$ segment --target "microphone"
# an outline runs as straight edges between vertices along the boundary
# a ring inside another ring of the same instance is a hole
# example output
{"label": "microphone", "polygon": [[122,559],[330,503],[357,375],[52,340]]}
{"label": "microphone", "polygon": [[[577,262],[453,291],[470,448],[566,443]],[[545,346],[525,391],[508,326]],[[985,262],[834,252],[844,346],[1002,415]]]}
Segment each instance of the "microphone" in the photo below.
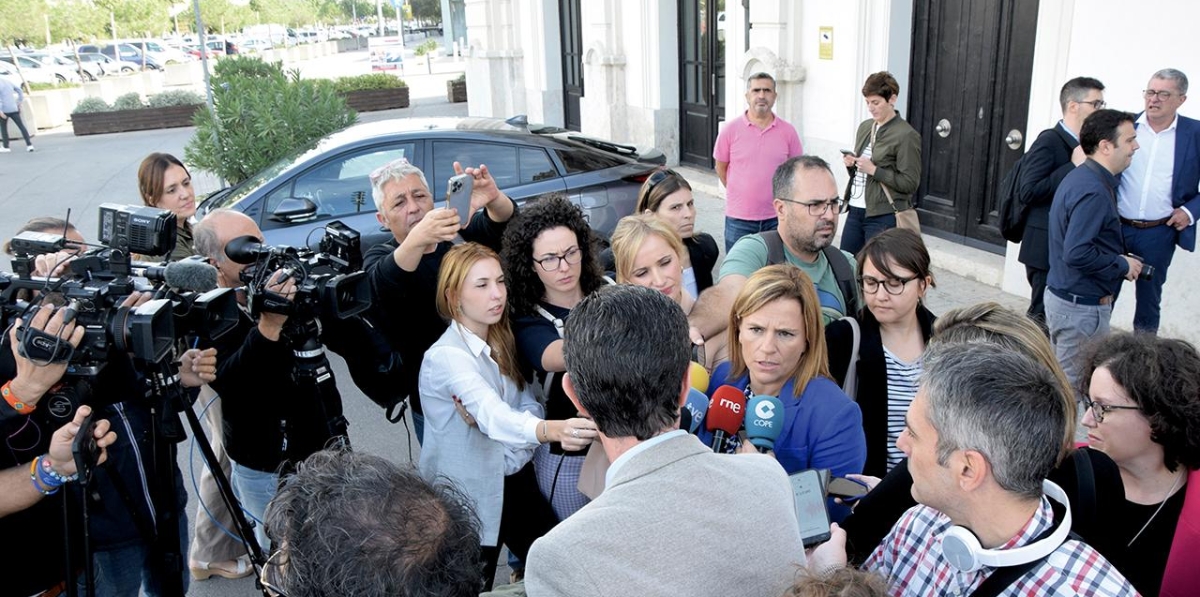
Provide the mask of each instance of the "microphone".
{"label": "microphone", "polygon": [[151,265],[135,269],[135,273],[144,277],[153,282],[162,282],[171,289],[182,291],[206,292],[217,288],[218,272],[216,268],[197,256],[178,261],[169,263],[165,265]]}
{"label": "microphone", "polygon": [[255,263],[259,255],[262,251],[262,240],[252,235],[245,235],[231,240],[225,247],[224,251],[227,257],[236,263],[247,265]]}
{"label": "microphone", "polygon": [[710,380],[710,376],[707,370],[699,363],[692,361],[689,365],[689,384],[693,389],[703,393],[707,391]]}
{"label": "microphone", "polygon": [[705,424],[707,430],[713,433],[711,446],[714,452],[724,452],[726,437],[736,434],[741,427],[745,414],[746,400],[742,391],[730,385],[723,385],[715,391],[708,409]]}
{"label": "microphone", "polygon": [[678,429],[688,431],[693,428],[693,419],[690,411],[686,408],[681,408],[678,415],[680,416]]}
{"label": "microphone", "polygon": [[704,420],[708,409],[709,401],[708,397],[702,392],[695,389],[690,389],[687,399],[681,411],[685,410],[689,412],[691,424],[688,429],[690,433],[695,434]]}
{"label": "microphone", "polygon": [[746,422],[746,431],[747,437],[752,444],[757,447],[760,453],[765,453],[773,448],[782,431],[784,416],[784,405],[777,397],[766,395],[757,395],[750,399],[747,405]]}

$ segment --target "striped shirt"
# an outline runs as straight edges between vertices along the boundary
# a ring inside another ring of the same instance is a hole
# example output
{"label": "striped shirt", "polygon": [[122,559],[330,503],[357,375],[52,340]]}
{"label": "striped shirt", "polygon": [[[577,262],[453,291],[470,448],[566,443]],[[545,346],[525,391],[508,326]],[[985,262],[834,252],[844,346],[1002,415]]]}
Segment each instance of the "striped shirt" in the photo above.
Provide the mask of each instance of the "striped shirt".
{"label": "striped shirt", "polygon": [[[893,596],[970,595],[997,569],[986,566],[972,573],[965,573],[953,568],[942,555],[941,544],[943,536],[953,525],[949,517],[934,509],[920,504],[908,510],[866,562],[862,569],[879,573],[888,579]],[[1069,539],[999,594],[1003,597],[1075,596],[1079,595],[1119,597],[1134,596],[1138,594],[1124,577],[1101,555],[1085,543]],[[1047,498],[1043,497],[1039,508],[1016,536],[998,549],[1010,549],[1028,544],[1053,524],[1053,512]]]}
{"label": "striped shirt", "polygon": [[916,395],[923,367],[920,357],[913,363],[905,363],[884,346],[888,390],[887,411],[887,471],[891,470],[907,456],[897,447],[897,441],[905,427],[905,416]]}

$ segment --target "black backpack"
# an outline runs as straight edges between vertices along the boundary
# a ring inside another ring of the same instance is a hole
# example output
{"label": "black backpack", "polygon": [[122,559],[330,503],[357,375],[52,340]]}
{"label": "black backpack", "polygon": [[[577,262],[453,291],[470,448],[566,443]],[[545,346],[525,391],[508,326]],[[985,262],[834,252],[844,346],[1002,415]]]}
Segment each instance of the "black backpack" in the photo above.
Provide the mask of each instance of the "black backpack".
{"label": "black backpack", "polygon": [[999,227],[1001,234],[1005,240],[1018,243],[1022,241],[1028,214],[1028,205],[1021,201],[1018,188],[1024,156],[1016,161],[1011,169],[1000,183],[998,198]]}
{"label": "black backpack", "polygon": [[[822,249],[832,269],[847,310],[843,315],[852,316],[858,312],[860,308],[857,291],[857,284],[854,272],[849,261],[839,249],[830,245]],[[768,250],[767,265],[772,265],[786,263],[783,241],[777,229],[757,233],[766,243]]]}

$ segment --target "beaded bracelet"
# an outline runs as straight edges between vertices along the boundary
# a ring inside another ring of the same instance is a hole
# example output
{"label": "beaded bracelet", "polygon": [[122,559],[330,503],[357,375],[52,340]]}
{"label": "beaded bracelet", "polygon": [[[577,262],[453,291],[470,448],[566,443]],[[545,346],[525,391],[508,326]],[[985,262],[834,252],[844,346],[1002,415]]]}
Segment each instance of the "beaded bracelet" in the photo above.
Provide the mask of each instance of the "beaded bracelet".
{"label": "beaded bracelet", "polygon": [[41,470],[51,479],[56,482],[55,485],[60,485],[78,480],[78,473],[68,476],[62,475],[53,469],[48,455],[43,455],[38,458]]}
{"label": "beaded bracelet", "polygon": [[41,494],[46,496],[56,494],[59,490],[59,486],[51,484],[47,485],[39,479],[39,472],[38,459],[30,462],[30,473],[31,483],[35,490]]}
{"label": "beaded bracelet", "polygon": [[36,405],[21,401],[11,390],[11,380],[0,386],[0,394],[9,405],[19,414],[26,415],[31,413],[35,410]]}

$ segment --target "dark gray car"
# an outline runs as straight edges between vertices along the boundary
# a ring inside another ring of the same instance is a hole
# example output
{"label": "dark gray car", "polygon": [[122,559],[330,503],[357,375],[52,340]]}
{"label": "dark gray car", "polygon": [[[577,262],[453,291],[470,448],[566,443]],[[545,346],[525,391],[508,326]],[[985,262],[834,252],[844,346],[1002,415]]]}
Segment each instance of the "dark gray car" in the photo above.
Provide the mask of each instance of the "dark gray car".
{"label": "dark gray car", "polygon": [[658,149],[643,151],[556,128],[525,124],[518,119],[441,118],[437,119],[399,119],[351,126],[300,150],[237,185],[208,195],[198,208],[197,219],[214,208],[227,207],[246,213],[262,227],[268,244],[315,247],[324,225],[338,219],[362,233],[363,250],[392,237],[378,222],[368,175],[375,169],[396,158],[404,157],[423,171],[439,206],[443,205],[448,179],[454,175],[452,163],[458,160],[463,166],[485,164],[501,189],[520,204],[546,194],[561,193],[582,208],[592,227],[607,238],[620,218],[633,212],[641,183],[666,160]]}

